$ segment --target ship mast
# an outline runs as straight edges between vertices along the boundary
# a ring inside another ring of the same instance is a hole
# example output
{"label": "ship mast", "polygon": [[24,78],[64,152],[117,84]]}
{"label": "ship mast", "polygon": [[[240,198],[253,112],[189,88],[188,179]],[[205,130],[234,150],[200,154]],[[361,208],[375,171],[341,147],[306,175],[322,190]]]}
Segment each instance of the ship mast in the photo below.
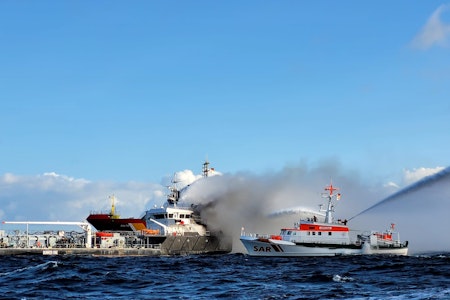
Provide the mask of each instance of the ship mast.
{"label": "ship mast", "polygon": [[113,195],[109,197],[111,200],[111,204],[112,202],[111,206],[110,217],[113,218],[120,218],[120,216],[115,213],[115,196]]}
{"label": "ship mast", "polygon": [[202,174],[203,172],[203,177],[208,177],[208,175],[210,171],[209,164],[210,164],[208,160],[206,159],[204,163],[203,162]]}
{"label": "ship mast", "polygon": [[333,222],[333,216],[334,208],[332,198],[335,197],[338,199],[340,198],[340,194],[334,194],[333,192],[339,189],[332,186],[332,182],[330,182],[330,185],[325,187],[325,190],[330,192],[324,195],[324,197],[328,198],[327,210],[320,210],[326,212],[325,219],[325,223],[329,223],[329,224]]}

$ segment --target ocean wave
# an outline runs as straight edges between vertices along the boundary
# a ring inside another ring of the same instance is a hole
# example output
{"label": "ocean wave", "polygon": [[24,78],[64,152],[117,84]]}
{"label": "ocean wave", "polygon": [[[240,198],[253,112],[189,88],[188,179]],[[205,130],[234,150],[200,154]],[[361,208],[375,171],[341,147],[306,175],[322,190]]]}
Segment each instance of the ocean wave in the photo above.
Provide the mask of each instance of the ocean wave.
{"label": "ocean wave", "polygon": [[0,273],[0,277],[15,275],[19,273],[21,273],[33,271],[40,271],[45,270],[51,268],[57,268],[58,266],[58,262],[56,261],[49,261],[33,266],[28,266],[16,269],[11,271]]}
{"label": "ocean wave", "polygon": [[450,299],[450,267],[447,256],[438,255],[429,257],[415,256],[400,257],[382,256],[318,257],[283,258],[267,257],[252,257],[240,254],[229,254],[216,256],[198,255],[167,257],[121,257],[59,256],[57,261],[53,258],[41,256],[0,257],[0,264],[3,268],[0,278],[0,294],[6,299],[131,299],[209,299],[213,298],[238,299],[328,299],[334,298],[347,299]]}

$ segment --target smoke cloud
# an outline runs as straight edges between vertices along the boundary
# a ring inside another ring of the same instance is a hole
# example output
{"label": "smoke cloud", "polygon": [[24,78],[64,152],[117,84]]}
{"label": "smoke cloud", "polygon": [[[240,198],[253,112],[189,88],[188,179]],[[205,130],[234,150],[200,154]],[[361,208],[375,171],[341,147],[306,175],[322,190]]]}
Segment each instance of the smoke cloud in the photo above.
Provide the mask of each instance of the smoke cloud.
{"label": "smoke cloud", "polygon": [[369,188],[360,179],[359,175],[354,172],[345,173],[339,165],[334,163],[324,163],[315,168],[309,168],[305,165],[287,167],[280,171],[259,175],[244,173],[204,178],[196,182],[187,188],[182,198],[185,201],[204,205],[201,213],[203,218],[211,229],[224,231],[228,235],[233,237],[233,250],[237,252],[245,251],[238,238],[243,227],[246,232],[253,232],[273,234],[279,233],[280,227],[290,227],[301,218],[314,215],[321,216],[317,212],[319,204],[324,204],[325,200],[321,197],[325,187],[332,181],[335,186],[340,187],[343,197],[336,206],[338,216],[347,219],[351,214],[373,203],[379,195],[368,193]]}

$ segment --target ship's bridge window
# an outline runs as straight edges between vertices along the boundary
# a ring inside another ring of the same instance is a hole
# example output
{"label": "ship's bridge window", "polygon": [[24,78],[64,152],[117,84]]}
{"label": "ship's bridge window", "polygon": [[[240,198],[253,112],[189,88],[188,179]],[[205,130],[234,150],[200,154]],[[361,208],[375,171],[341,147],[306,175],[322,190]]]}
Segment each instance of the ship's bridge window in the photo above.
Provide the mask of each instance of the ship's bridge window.
{"label": "ship's bridge window", "polygon": [[169,214],[169,218],[172,219],[173,218],[173,214]]}
{"label": "ship's bridge window", "polygon": [[156,219],[161,219],[166,218],[166,214],[155,214],[154,217]]}
{"label": "ship's bridge window", "polygon": [[185,215],[184,214],[180,214],[180,218],[185,218]]}
{"label": "ship's bridge window", "polygon": [[186,218],[190,218],[192,216],[188,214],[187,213]]}
{"label": "ship's bridge window", "polygon": [[331,236],[332,234],[332,232],[328,232],[328,235]]}
{"label": "ship's bridge window", "polygon": [[287,235],[291,235],[291,233],[293,232],[289,231],[288,230]]}

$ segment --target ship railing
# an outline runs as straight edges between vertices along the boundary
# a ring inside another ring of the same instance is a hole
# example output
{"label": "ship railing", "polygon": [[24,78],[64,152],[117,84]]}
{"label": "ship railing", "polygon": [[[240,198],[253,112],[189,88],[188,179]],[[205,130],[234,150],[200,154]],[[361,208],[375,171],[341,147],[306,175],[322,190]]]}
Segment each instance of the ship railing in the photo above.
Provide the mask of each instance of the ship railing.
{"label": "ship railing", "polygon": [[[356,243],[358,244],[370,241],[371,236],[377,236],[377,242],[379,245],[383,245],[391,247],[401,247],[405,245],[403,244],[406,244],[401,242],[399,232],[387,232],[373,231],[369,232],[367,231],[363,231],[365,232],[360,232],[357,236]],[[389,234],[390,238],[387,237],[387,234]]]}
{"label": "ship railing", "polygon": [[378,239],[378,242],[379,244],[383,244],[387,246],[398,247],[402,246],[403,245],[400,240],[392,240]]}
{"label": "ship railing", "polygon": [[274,234],[270,234],[262,233],[264,234],[258,233],[253,233],[241,232],[241,236],[243,236],[255,238],[262,238],[267,239],[272,238],[270,237]]}
{"label": "ship railing", "polygon": [[71,248],[78,248],[85,247],[84,233],[75,231],[65,232],[61,235],[62,231],[52,230],[43,231],[41,230],[35,231],[8,230],[3,232],[0,238],[0,248],[22,248],[31,249],[36,248],[49,249],[58,247]]}

